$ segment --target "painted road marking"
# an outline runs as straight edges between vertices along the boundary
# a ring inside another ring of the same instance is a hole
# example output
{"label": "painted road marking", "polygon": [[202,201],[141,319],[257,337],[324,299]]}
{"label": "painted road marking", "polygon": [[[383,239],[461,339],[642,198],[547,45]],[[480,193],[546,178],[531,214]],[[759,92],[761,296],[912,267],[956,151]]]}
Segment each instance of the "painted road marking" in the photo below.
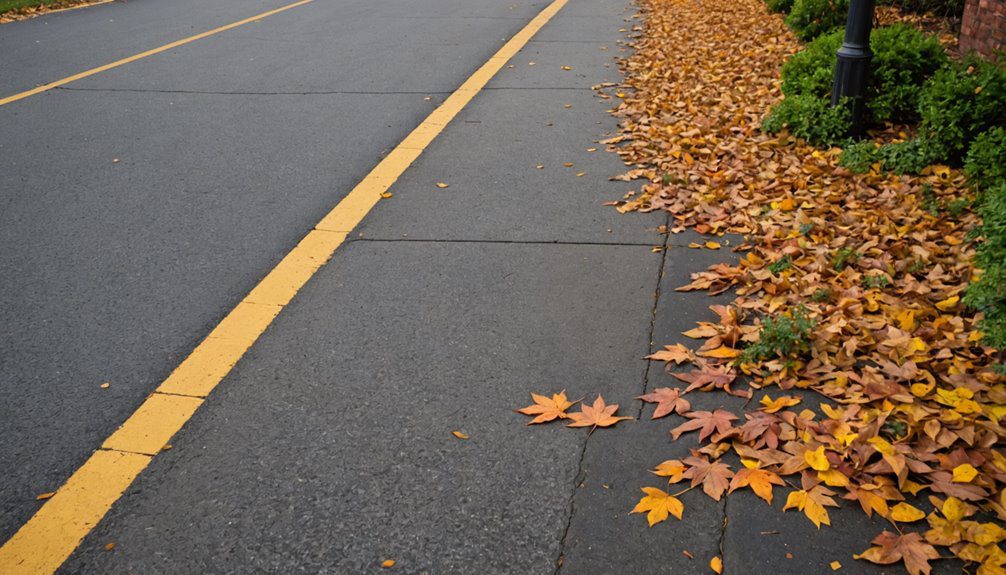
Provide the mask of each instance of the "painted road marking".
{"label": "painted road marking", "polygon": [[303,286],[330,257],[407,168],[504,65],[566,4],[568,0],[554,0],[473,74],[396,147],[285,256],[214,329],[126,421],[102,445],[0,550],[0,573],[7,575],[41,575],[55,572],[160,450],[167,444]]}
{"label": "painted road marking", "polygon": [[20,100],[117,67],[205,38],[282,12],[309,3],[314,0],[300,0],[294,3],[198,34],[125,58],[52,82],[37,87],[26,91],[9,96],[0,99],[0,106]]}

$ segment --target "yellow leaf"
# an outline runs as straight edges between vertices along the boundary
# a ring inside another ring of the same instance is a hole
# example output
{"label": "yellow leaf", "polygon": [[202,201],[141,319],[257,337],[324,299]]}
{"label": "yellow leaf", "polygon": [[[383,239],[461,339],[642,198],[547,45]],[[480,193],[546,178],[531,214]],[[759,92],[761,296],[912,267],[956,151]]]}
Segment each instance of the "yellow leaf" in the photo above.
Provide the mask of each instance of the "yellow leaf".
{"label": "yellow leaf", "polygon": [[838,470],[834,469],[829,469],[827,470],[818,472],[818,478],[825,482],[826,485],[837,487],[844,487],[850,484],[847,476]]}
{"label": "yellow leaf", "polygon": [[830,568],[834,571],[839,571],[842,567],[841,563],[838,561],[834,561],[829,564]]}
{"label": "yellow leaf", "polygon": [[890,518],[895,521],[904,523],[917,521],[922,519],[927,515],[923,511],[913,506],[903,502],[901,502],[891,508],[890,514]]}
{"label": "yellow leaf", "polygon": [[565,65],[561,67],[563,68],[561,69],[566,70],[572,70],[572,67],[570,66]]}
{"label": "yellow leaf", "polygon": [[381,198],[386,199],[390,199],[393,195],[392,193],[388,192],[382,192],[380,195]]}
{"label": "yellow leaf", "polygon": [[98,386],[102,389],[107,389],[110,387],[110,383],[109,382],[105,382],[99,385],[101,386]]}
{"label": "yellow leaf", "polygon": [[978,472],[972,465],[965,463],[954,468],[952,481],[956,483],[969,483],[977,476]]}
{"label": "yellow leaf", "polygon": [[721,244],[717,242],[712,241],[708,241],[703,245],[708,249],[713,250],[717,250],[721,248]]}
{"label": "yellow leaf", "polygon": [[942,311],[948,311],[954,308],[960,300],[959,296],[955,295],[948,298],[935,304],[938,309]]}
{"label": "yellow leaf", "polygon": [[670,514],[680,520],[683,512],[683,505],[681,501],[660,489],[652,487],[645,487],[641,489],[646,494],[637,504],[630,513],[640,513],[647,512],[647,519],[650,527],[666,519]]}
{"label": "yellow leaf", "polygon": [[949,497],[943,504],[941,510],[946,519],[952,522],[956,522],[966,517],[968,513],[966,505],[961,500],[954,497]]}
{"label": "yellow leaf", "polygon": [[801,400],[799,398],[790,396],[782,396],[774,400],[766,395],[759,401],[764,407],[763,411],[767,413],[775,413],[787,407],[791,407],[799,404]]}
{"label": "yellow leaf", "polygon": [[452,431],[451,434],[460,439],[464,440],[469,439],[468,435],[460,431]]}
{"label": "yellow leaf", "polygon": [[778,203],[778,209],[785,212],[792,211],[796,208],[796,202],[791,198],[787,198]]}
{"label": "yellow leaf", "polygon": [[714,572],[718,574],[722,574],[723,570],[722,559],[718,556],[714,556],[710,561],[709,566]]}
{"label": "yellow leaf", "polygon": [[382,562],[381,565],[382,568],[389,568],[393,567],[396,563],[396,561],[392,559],[387,559]]}
{"label": "yellow leaf", "polygon": [[729,359],[738,357],[742,352],[739,350],[725,346],[721,346],[711,350],[700,351],[696,354],[700,356],[721,359]]}
{"label": "yellow leaf", "polygon": [[576,174],[576,177],[582,177],[586,175],[586,173],[585,172],[581,172]]}
{"label": "yellow leaf", "polygon": [[443,182],[440,182],[436,183],[436,185],[437,187],[442,189],[444,188],[448,188],[449,186],[449,184]]}
{"label": "yellow leaf", "polygon": [[55,495],[55,492],[47,492],[36,495],[36,500],[45,500],[49,499]]}
{"label": "yellow leaf", "polygon": [[825,454],[825,447],[822,445],[813,451],[808,450],[804,454],[805,460],[811,468],[817,471],[825,471],[830,469],[830,464]]}

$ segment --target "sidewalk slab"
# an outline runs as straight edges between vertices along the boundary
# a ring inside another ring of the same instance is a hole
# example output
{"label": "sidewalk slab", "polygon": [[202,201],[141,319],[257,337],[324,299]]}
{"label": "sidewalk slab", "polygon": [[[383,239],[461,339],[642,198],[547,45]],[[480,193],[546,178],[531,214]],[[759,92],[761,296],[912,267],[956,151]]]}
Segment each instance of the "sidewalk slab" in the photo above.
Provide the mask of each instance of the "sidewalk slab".
{"label": "sidewalk slab", "polygon": [[[642,387],[647,333],[659,260],[645,247],[353,241],[346,245],[278,319],[174,442],[174,448],[158,457],[63,569],[67,573],[286,572],[365,572],[391,557],[408,573],[520,573],[553,573],[557,560],[578,462],[588,432],[554,425],[527,427],[527,418],[512,411],[529,403],[529,391],[567,392],[573,399],[601,392],[608,401],[627,405]],[[102,551],[108,540],[117,542],[113,552]],[[468,441],[451,436],[455,430],[469,434]]]}

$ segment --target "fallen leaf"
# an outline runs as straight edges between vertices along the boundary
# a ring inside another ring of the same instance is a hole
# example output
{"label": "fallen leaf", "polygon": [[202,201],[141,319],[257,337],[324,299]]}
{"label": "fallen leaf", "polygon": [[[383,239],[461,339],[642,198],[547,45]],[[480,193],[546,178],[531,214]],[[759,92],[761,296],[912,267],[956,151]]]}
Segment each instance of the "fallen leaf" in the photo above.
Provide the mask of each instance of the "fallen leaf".
{"label": "fallen leaf", "polygon": [[516,411],[523,414],[537,416],[527,425],[539,424],[551,421],[559,418],[564,419],[570,416],[565,411],[575,403],[568,401],[564,390],[550,397],[531,393],[534,404],[517,410]]}
{"label": "fallen leaf", "polygon": [[658,404],[657,405],[650,419],[657,419],[666,416],[673,412],[683,415],[691,409],[690,402],[684,399],[680,396],[680,390],[676,388],[661,387],[656,389],[650,393],[636,398],[645,402]]}
{"label": "fallen leaf", "polygon": [[396,565],[396,561],[392,559],[387,559],[382,562],[381,565],[382,568],[390,568],[395,566]]}
{"label": "fallen leaf", "polygon": [[695,430],[699,430],[699,441],[701,441],[715,432],[719,434],[724,434],[732,429],[732,421],[738,420],[736,415],[722,409],[718,409],[713,412],[705,411],[697,411],[689,413],[686,416],[691,420],[680,425],[671,431],[672,438],[677,439],[681,434]]}
{"label": "fallen leaf", "polygon": [[49,499],[54,496],[57,492],[46,492],[39,494],[36,496],[36,500],[45,500]]}
{"label": "fallen leaf", "polygon": [[632,419],[631,417],[623,416],[614,416],[618,408],[617,404],[606,405],[602,397],[598,395],[592,406],[581,404],[581,412],[567,414],[574,421],[566,426],[571,427],[591,427],[592,430],[598,427],[608,427],[622,420]]}
{"label": "fallen leaf", "polygon": [[842,564],[838,561],[834,561],[829,564],[830,568],[834,571],[838,571],[842,568]]}
{"label": "fallen leaf", "polygon": [[956,466],[953,470],[953,476],[952,481],[956,483],[970,483],[977,475],[979,471],[971,465],[966,463]]}
{"label": "fallen leaf", "polygon": [[791,396],[781,396],[774,400],[767,395],[761,398],[760,403],[763,407],[762,411],[769,413],[775,413],[787,407],[791,407],[799,404],[801,400],[799,398]]}
{"label": "fallen leaf", "polygon": [[449,186],[449,184],[443,182],[439,182],[435,184],[436,186],[437,187],[442,189],[450,187]]}
{"label": "fallen leaf", "polygon": [[853,555],[857,559],[865,559],[873,563],[885,565],[903,561],[908,572],[912,575],[927,575],[932,571],[928,561],[940,558],[936,549],[924,541],[919,533],[907,533],[900,536],[885,530],[872,541],[875,546],[868,549],[860,555]]}
{"label": "fallen leaf", "polygon": [[749,486],[756,495],[771,504],[773,497],[772,485],[785,486],[786,484],[777,474],[764,469],[744,467],[735,474],[730,484],[729,492],[733,493],[736,489]]}
{"label": "fallen leaf", "polygon": [[384,199],[389,199],[393,197],[393,194],[390,192],[382,192],[381,194],[380,192],[380,197]]}
{"label": "fallen leaf", "polygon": [[687,348],[681,344],[667,345],[664,350],[658,351],[646,357],[648,359],[658,361],[672,362],[676,364],[680,364],[692,360],[693,356],[692,352]]}
{"label": "fallen leaf", "polygon": [[647,520],[650,527],[666,519],[670,514],[680,520],[683,512],[683,505],[681,501],[660,489],[652,487],[645,487],[641,489],[645,494],[630,513],[647,513]]}
{"label": "fallen leaf", "polygon": [[109,382],[105,382],[99,385],[101,386],[98,386],[102,389],[107,389],[110,387],[110,383]]}
{"label": "fallen leaf", "polygon": [[926,514],[921,510],[902,501],[890,509],[890,518],[895,521],[900,522],[913,522],[925,518]]}
{"label": "fallen leaf", "polygon": [[452,431],[451,434],[457,438],[460,439],[465,440],[470,439],[468,435],[460,431]]}
{"label": "fallen leaf", "polygon": [[105,544],[104,549],[105,551],[109,551],[113,550],[116,546],[116,542],[109,542]]}
{"label": "fallen leaf", "polygon": [[718,556],[714,556],[710,561],[709,566],[714,572],[718,574],[722,574],[723,570],[722,559]]}

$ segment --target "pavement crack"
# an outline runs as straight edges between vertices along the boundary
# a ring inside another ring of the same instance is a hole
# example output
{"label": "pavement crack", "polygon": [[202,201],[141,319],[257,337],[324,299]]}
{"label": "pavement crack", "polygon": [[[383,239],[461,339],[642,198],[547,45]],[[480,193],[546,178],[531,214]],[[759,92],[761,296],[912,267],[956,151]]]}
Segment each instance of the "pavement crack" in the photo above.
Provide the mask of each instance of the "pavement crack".
{"label": "pavement crack", "polygon": [[[724,545],[726,537],[726,532],[728,524],[728,513],[727,508],[729,500],[729,496],[725,496],[723,499],[723,516],[717,546],[717,551],[722,561],[725,562]],[[731,571],[725,571],[729,573]]]}
{"label": "pavement crack", "polygon": [[552,575],[558,575],[561,571],[564,561],[564,555],[572,522],[575,514],[575,498],[578,490],[582,485],[585,478],[583,470],[583,464],[590,437],[589,433],[583,444],[579,457],[576,474],[574,478],[573,484],[567,505],[568,513],[560,542],[560,547],[558,555],[555,562],[555,568]]}
{"label": "pavement crack", "polygon": [[276,96],[285,95],[301,96],[316,95],[450,95],[450,91],[364,91],[342,90],[292,91],[230,91],[150,89],[132,88],[89,88],[58,86],[54,90],[85,92],[115,92],[138,93],[177,94],[212,95]]}
{"label": "pavement crack", "polygon": [[[662,255],[657,274],[654,295],[647,341],[647,355],[653,354],[654,339],[658,308],[661,295],[661,284],[667,260],[668,249],[670,238],[670,233],[664,235],[663,245],[661,253]],[[653,362],[647,360],[643,376],[643,385],[640,395],[644,395],[649,391],[650,385],[649,379],[651,366]],[[641,419],[646,404],[641,401],[636,417],[637,420]],[[666,224],[670,223],[669,215]]]}

